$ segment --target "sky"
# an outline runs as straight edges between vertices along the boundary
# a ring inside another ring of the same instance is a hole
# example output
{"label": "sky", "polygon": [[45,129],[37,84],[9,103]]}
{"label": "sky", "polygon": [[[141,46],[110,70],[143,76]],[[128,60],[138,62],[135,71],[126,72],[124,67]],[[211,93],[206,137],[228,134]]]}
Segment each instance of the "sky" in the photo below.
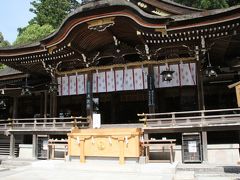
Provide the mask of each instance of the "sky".
{"label": "sky", "polygon": [[5,40],[7,40],[11,43],[15,41],[18,33],[17,30],[20,27],[25,27],[28,23],[35,15],[28,10],[32,7],[31,6],[30,2],[34,0],[0,0],[0,32],[2,32]]}
{"label": "sky", "polygon": [[31,7],[30,2],[33,0],[0,0],[0,32],[2,32],[5,40],[7,40],[11,43],[14,42],[17,36],[17,29],[20,27],[25,27],[28,23],[28,21],[32,19],[34,16],[34,14],[29,11],[30,7]]}

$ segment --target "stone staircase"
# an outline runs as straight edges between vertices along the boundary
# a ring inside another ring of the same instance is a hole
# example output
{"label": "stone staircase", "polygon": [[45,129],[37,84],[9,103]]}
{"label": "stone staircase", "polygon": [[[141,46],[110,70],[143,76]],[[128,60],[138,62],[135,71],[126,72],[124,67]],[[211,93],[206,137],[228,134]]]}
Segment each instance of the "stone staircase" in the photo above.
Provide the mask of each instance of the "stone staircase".
{"label": "stone staircase", "polygon": [[[10,144],[8,143],[0,143],[0,156],[9,156],[10,152]],[[18,156],[19,152],[19,144],[16,143],[15,146],[15,153],[14,151],[15,156]]]}
{"label": "stone staircase", "polygon": [[201,164],[179,164],[176,169],[176,173],[174,177],[174,180],[235,180],[240,179],[240,166],[238,165],[219,165]]}
{"label": "stone staircase", "polygon": [[[1,135],[0,136],[0,156],[9,156],[10,152],[10,138],[9,136]],[[15,156],[17,157],[19,153],[19,144],[22,144],[23,140],[20,138],[16,139],[15,140]]]}

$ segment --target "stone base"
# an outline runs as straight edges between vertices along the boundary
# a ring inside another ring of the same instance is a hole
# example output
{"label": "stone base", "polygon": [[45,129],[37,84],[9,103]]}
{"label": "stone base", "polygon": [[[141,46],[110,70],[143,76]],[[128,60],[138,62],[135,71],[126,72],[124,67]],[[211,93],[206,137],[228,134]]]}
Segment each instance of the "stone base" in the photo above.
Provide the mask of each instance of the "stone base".
{"label": "stone base", "polygon": [[34,159],[33,156],[33,145],[29,144],[19,144],[19,158],[24,159]]}
{"label": "stone base", "polygon": [[140,156],[139,159],[139,164],[145,164],[146,162],[146,157],[144,156]]}

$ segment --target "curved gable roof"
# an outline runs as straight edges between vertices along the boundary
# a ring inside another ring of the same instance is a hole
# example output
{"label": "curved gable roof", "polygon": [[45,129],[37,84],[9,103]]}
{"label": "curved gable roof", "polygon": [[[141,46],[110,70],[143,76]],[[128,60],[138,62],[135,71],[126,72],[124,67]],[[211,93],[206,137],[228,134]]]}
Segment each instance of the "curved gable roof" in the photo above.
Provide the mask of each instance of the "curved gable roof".
{"label": "curved gable roof", "polygon": [[0,56],[24,55],[30,53],[43,52],[47,52],[47,48],[59,43],[64,40],[73,29],[80,24],[95,19],[106,17],[122,15],[120,11],[126,9],[129,11],[126,15],[130,19],[134,20],[135,22],[147,27],[153,28],[157,28],[166,26],[173,27],[176,23],[181,23],[181,27],[184,27],[184,24],[189,24],[196,20],[200,22],[206,22],[209,18],[213,19],[216,17],[222,17],[234,15],[239,17],[238,13],[240,9],[240,6],[237,6],[225,9],[207,11],[203,11],[178,4],[168,0],[146,0],[146,2],[151,3],[155,2],[159,4],[163,3],[178,7],[184,9],[189,9],[195,11],[195,13],[180,15],[174,15],[167,17],[163,17],[156,15],[151,14],[145,11],[136,4],[131,0],[128,1],[124,0],[100,0],[98,1],[90,2],[81,6],[67,16],[61,25],[58,30],[57,30],[49,36],[39,42],[28,45],[25,45],[20,47],[0,48]]}

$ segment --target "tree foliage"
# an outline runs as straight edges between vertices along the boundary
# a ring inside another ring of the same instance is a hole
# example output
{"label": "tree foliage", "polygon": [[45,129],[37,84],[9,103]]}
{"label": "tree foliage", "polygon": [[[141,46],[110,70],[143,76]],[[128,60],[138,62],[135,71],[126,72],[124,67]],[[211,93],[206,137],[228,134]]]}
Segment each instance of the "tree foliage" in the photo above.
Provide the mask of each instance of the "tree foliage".
{"label": "tree foliage", "polygon": [[0,64],[0,70],[4,68],[5,67],[4,64]]}
{"label": "tree foliage", "polygon": [[200,7],[200,8],[205,9],[214,9],[223,8],[227,8],[229,6],[227,2],[225,1],[227,0],[201,0]]}
{"label": "tree foliage", "polygon": [[38,24],[42,26],[43,25],[48,24],[52,25],[55,29],[60,26],[60,25],[65,17],[76,8],[79,4],[76,0],[36,0],[30,3],[34,7],[29,10],[32,12],[37,15],[30,21],[30,24]]}
{"label": "tree foliage", "polygon": [[226,8],[230,6],[234,6],[235,5],[240,4],[240,1],[238,0],[174,0],[175,2],[186,5],[187,6],[189,6],[202,9],[213,9]]}
{"label": "tree foliage", "polygon": [[10,46],[10,43],[6,40],[4,38],[2,33],[0,31],[0,47],[6,47]]}
{"label": "tree foliage", "polygon": [[21,28],[18,28],[18,36],[15,42],[14,41],[14,45],[20,45],[37,41],[47,36],[59,27],[65,17],[71,12],[79,6],[79,3],[75,0],[34,0],[31,4],[33,7],[29,10],[32,12],[36,15],[33,19],[29,21],[29,25],[25,27]]}
{"label": "tree foliage", "polygon": [[28,25],[22,33],[18,36],[16,40],[13,44],[15,45],[19,45],[32,43],[40,40],[44,38],[53,32],[54,32],[54,28],[50,25],[46,24],[46,25],[41,26],[38,24],[30,24],[32,25]]}

